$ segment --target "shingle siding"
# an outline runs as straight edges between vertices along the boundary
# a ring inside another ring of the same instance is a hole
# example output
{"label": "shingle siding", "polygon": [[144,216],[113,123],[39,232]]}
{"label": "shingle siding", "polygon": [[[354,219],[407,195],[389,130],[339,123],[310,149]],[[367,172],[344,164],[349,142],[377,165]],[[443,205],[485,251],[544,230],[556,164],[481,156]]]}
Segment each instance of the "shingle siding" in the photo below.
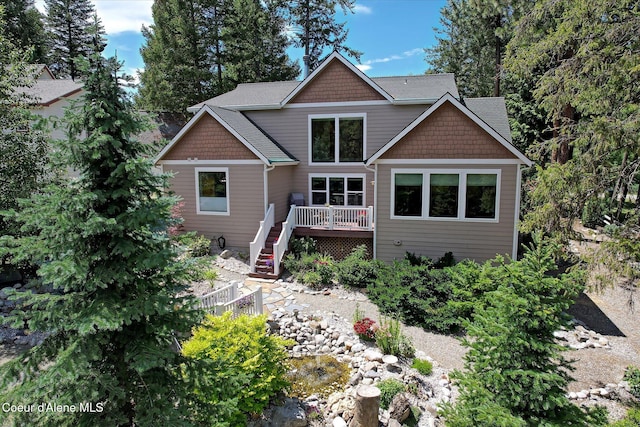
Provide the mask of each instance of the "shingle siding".
{"label": "shingle siding", "polygon": [[384,154],[381,158],[392,159],[450,159],[454,158],[463,159],[512,159],[516,157],[480,127],[459,110],[449,103],[444,103],[441,107],[420,123]]}
{"label": "shingle siding", "polygon": [[163,160],[185,160],[189,158],[197,158],[201,160],[254,160],[259,158],[253,153],[229,131],[208,114],[204,114],[171,150],[163,156]]}
{"label": "shingle siding", "polygon": [[385,98],[337,59],[330,63],[305,87],[289,102],[292,103],[340,102],[380,100],[385,100]]}

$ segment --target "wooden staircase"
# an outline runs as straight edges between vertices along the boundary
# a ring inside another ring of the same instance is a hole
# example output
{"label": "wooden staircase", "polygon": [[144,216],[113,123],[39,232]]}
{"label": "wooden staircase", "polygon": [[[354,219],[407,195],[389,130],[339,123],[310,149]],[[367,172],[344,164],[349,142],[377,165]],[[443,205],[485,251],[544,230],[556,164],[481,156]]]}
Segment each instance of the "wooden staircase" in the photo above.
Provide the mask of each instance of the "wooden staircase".
{"label": "wooden staircase", "polygon": [[[249,277],[256,278],[273,279],[277,279],[280,277],[274,274],[273,246],[280,234],[282,229],[282,222],[278,222],[270,230],[265,242],[265,246],[261,251],[256,262],[255,267],[256,272],[249,273]],[[284,269],[280,269],[281,273]]]}

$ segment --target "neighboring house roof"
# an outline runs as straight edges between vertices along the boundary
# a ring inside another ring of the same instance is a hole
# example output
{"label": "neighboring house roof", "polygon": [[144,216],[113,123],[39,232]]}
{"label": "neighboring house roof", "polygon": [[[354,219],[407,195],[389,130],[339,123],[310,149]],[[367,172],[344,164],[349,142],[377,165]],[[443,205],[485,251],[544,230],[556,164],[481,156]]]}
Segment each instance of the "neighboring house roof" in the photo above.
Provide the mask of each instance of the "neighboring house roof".
{"label": "neighboring house roof", "polygon": [[36,105],[41,106],[48,106],[62,99],[78,93],[82,90],[82,84],[70,79],[63,79],[59,80],[53,79],[37,79],[32,87],[22,88],[22,92],[35,101]]}
{"label": "neighboring house roof", "polygon": [[172,140],[180,131],[187,122],[186,118],[183,114],[179,114],[164,112],[157,113],[141,112],[142,116],[147,116],[152,124],[152,128],[136,135],[136,138],[143,143],[149,145],[162,143],[162,146],[158,146],[158,150],[166,145],[166,141]]}
{"label": "neighboring house roof", "polygon": [[297,163],[297,160],[271,139],[267,136],[246,117],[240,112],[218,107],[211,107],[206,105],[191,119],[173,139],[159,154],[156,159],[157,162],[161,161],[164,155],[168,153],[199,120],[204,114],[208,114],[216,120],[230,132],[252,152],[266,164]]}
{"label": "neighboring house roof", "polygon": [[396,104],[409,104],[432,103],[439,99],[444,93],[451,93],[454,97],[459,97],[454,75],[450,73],[421,75],[370,78],[339,54],[334,52],[331,56],[324,61],[312,74],[303,81],[288,81],[239,84],[234,90],[189,107],[187,111],[196,112],[204,105],[223,107],[238,110],[278,109],[283,107],[313,81],[328,65],[332,61],[340,61],[354,73],[390,102]]}
{"label": "neighboring house roof", "polygon": [[54,75],[46,64],[34,64],[35,70],[35,76],[36,74],[38,79],[55,79]]}
{"label": "neighboring house roof", "polygon": [[[508,123],[505,108],[502,120],[500,122],[501,108],[495,106],[500,102],[504,104],[501,98],[482,98],[477,102],[471,102],[475,109],[481,112],[485,119],[482,118],[469,108],[464,105],[448,92],[393,138],[365,162],[366,165],[371,165],[419,124],[436,111],[446,102],[450,103],[490,135],[524,164],[531,166],[532,162],[514,146],[511,144],[510,139],[506,138],[489,124],[486,120],[492,121],[496,124],[504,131],[504,125],[508,130]],[[494,110],[484,111],[482,106],[492,106]],[[464,101],[469,103],[469,98]]]}

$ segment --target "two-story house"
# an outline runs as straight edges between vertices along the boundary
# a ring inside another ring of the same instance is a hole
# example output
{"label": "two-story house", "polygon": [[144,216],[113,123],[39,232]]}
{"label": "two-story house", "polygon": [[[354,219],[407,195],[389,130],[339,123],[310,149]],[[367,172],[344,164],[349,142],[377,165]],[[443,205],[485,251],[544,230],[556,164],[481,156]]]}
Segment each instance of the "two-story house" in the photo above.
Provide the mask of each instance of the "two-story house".
{"label": "two-story house", "polygon": [[453,74],[369,78],[341,55],[333,53],[303,81],[240,84],[236,89],[189,108],[195,115],[155,159],[165,172],[172,172],[171,190],[184,199],[184,227],[212,237],[223,235],[229,247],[250,249],[252,269],[257,272],[279,274],[280,261],[292,234],[315,237],[320,249],[341,257],[358,244],[367,244],[373,257],[387,261],[403,257],[406,251],[437,258],[450,250],[457,259],[486,260],[498,253],[516,254],[520,193],[520,167],[532,163],[513,146],[503,98],[460,99]]}

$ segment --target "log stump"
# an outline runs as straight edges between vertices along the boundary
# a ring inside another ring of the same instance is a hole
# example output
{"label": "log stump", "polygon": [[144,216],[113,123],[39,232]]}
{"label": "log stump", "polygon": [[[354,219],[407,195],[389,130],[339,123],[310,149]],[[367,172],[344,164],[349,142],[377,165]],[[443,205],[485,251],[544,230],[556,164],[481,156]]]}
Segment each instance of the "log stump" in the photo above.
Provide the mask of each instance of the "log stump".
{"label": "log stump", "polygon": [[354,417],[350,425],[352,427],[378,427],[378,418],[380,399],[380,390],[374,386],[363,385],[358,388],[356,395],[356,399]]}

